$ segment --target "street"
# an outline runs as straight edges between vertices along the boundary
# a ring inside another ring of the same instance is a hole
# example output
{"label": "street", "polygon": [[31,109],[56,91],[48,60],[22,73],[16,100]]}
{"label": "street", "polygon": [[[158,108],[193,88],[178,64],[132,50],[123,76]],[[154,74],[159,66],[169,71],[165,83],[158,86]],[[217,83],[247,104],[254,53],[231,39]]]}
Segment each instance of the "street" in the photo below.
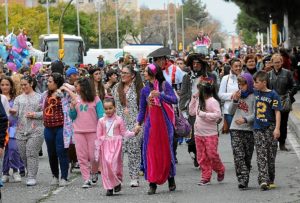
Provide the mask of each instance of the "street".
{"label": "street", "polygon": [[263,192],[259,189],[257,182],[257,177],[256,154],[254,154],[252,161],[253,168],[249,185],[249,190],[243,191],[238,190],[236,178],[234,172],[233,158],[230,143],[230,139],[229,135],[220,135],[219,151],[226,168],[225,181],[219,184],[216,179],[216,174],[213,174],[213,178],[210,185],[206,186],[198,186],[197,184],[200,180],[200,171],[193,167],[192,161],[187,151],[187,145],[183,144],[178,147],[178,160],[176,180],[177,188],[175,192],[169,193],[167,183],[157,188],[157,194],[151,196],[147,195],[148,185],[142,176],[139,188],[129,188],[129,179],[127,163],[127,158],[125,155],[124,168],[124,179],[121,192],[111,197],[104,196],[106,192],[102,187],[101,178],[96,187],[88,189],[81,189],[82,181],[79,171],[70,175],[71,184],[64,188],[52,187],[49,184],[51,180],[50,169],[47,157],[46,146],[43,146],[44,156],[40,158],[40,167],[37,180],[38,184],[34,187],[26,187],[24,178],[23,183],[9,183],[5,184],[2,194],[4,203],[8,202],[11,203],[24,202],[28,203],[35,202],[43,202],[47,203],[54,202],[74,203],[81,202],[136,202],[239,202],[300,202],[300,147],[294,134],[289,132],[288,136],[289,138],[288,147],[292,149],[292,145],[296,148],[296,152],[294,149],[289,152],[284,152],[278,151],[278,155],[276,161],[276,177],[275,182],[278,187],[272,190]]}

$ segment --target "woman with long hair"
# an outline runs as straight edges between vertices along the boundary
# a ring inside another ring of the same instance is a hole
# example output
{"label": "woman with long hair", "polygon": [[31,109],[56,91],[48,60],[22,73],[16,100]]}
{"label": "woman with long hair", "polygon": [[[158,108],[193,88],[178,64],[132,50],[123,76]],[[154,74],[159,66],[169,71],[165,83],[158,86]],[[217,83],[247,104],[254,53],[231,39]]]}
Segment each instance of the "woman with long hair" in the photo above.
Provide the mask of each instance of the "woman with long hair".
{"label": "woman with long hair", "polygon": [[17,117],[18,121],[15,138],[16,137],[19,152],[27,170],[27,186],[32,186],[36,185],[36,178],[38,170],[39,158],[39,152],[42,146],[44,140],[43,133],[42,117],[43,113],[40,105],[41,95],[34,91],[37,83],[33,77],[29,76],[25,76],[21,78],[22,94],[15,98],[13,109],[10,109],[10,113],[15,115]]}
{"label": "woman with long hair", "polygon": [[168,82],[167,83],[160,68],[153,64],[149,64],[145,70],[144,76],[148,83],[141,91],[139,114],[138,114],[136,127],[135,131],[141,128],[142,123],[144,122],[143,152],[142,155],[143,167],[145,178],[150,184],[150,188],[148,192],[149,195],[155,194],[157,188],[157,184],[162,185],[168,180],[170,192],[176,190],[175,178],[175,158],[173,148],[174,132],[175,114],[172,105],[178,103],[177,98],[171,86]]}
{"label": "woman with long hair", "polygon": [[[140,97],[140,92],[143,87],[143,83],[140,76],[134,69],[133,65],[127,65],[121,69],[121,79],[119,83],[115,85],[115,87],[113,90],[113,97],[115,98],[117,113],[117,115],[124,118],[125,124],[127,129],[132,129],[135,127],[136,119],[138,112]],[[139,176],[141,157],[141,137],[139,133],[138,135],[134,137],[124,138],[123,147],[123,152],[127,152],[129,161],[128,164],[129,169],[129,173],[131,180],[131,187],[139,187],[139,181],[138,183]]]}
{"label": "woman with long hair", "polygon": [[[5,148],[5,152],[3,162],[3,172],[2,181],[5,182],[9,182],[9,170],[12,169],[13,171],[12,177],[13,177],[14,182],[20,182],[21,180],[21,176],[25,176],[25,171],[24,164],[20,156],[16,140],[15,135],[17,124],[17,120],[14,116],[10,115],[8,115],[9,123],[9,127],[8,132],[9,136],[9,140]],[[9,108],[13,108],[14,101],[16,97],[16,92],[15,88],[14,83],[10,77],[4,77],[0,79],[0,94],[3,94],[7,99],[9,103]]]}
{"label": "woman with long hair", "polygon": [[[66,144],[64,142],[66,139],[64,129],[65,124],[64,119],[65,112],[63,108],[64,98],[59,89],[63,85],[64,81],[63,76],[59,73],[52,73],[48,79],[48,91],[44,93],[42,101],[43,105],[43,116],[45,129],[44,131],[44,135],[47,147],[48,154],[50,166],[53,178],[50,184],[53,185],[58,185],[62,187],[67,185],[69,163]],[[60,166],[61,175],[61,179],[59,183],[59,164]]]}
{"label": "woman with long hair", "polygon": [[102,80],[102,72],[100,68],[93,68],[89,70],[90,78],[91,88],[92,86],[93,90],[98,97],[103,101],[105,96],[105,89]]}

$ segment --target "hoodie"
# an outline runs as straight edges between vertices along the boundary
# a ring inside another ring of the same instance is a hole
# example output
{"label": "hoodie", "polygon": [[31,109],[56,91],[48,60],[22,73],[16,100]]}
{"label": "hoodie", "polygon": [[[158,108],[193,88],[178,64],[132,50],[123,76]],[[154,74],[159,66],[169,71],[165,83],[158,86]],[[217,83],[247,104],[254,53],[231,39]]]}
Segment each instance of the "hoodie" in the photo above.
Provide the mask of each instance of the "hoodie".
{"label": "hoodie", "polygon": [[[231,115],[234,115],[233,120],[232,124],[231,122],[230,130],[238,130],[249,131],[253,131],[254,112],[255,110],[255,98],[253,92],[253,80],[252,75],[248,73],[245,73],[240,76],[242,77],[246,80],[247,84],[247,91],[241,93],[241,98],[237,101],[232,101],[229,106],[228,110]],[[241,125],[237,125],[234,121],[240,118],[244,118],[247,122]]]}

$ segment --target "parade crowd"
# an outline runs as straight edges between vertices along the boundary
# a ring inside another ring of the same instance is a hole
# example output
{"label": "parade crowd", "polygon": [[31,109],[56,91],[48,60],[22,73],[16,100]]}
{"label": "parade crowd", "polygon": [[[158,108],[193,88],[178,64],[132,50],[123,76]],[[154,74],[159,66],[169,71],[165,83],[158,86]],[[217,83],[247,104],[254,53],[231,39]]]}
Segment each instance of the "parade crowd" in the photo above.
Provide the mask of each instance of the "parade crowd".
{"label": "parade crowd", "polygon": [[129,54],[121,58],[115,64],[105,64],[102,56],[98,56],[98,64],[67,66],[60,61],[53,61],[50,66],[43,66],[37,74],[31,74],[29,69],[23,68],[17,73],[11,73],[4,64],[0,64],[0,154],[4,158],[0,160],[1,176],[1,185],[5,187],[8,182],[20,182],[26,177],[26,186],[35,186],[38,182],[39,155],[44,141],[46,142],[50,169],[53,177],[50,184],[62,187],[69,185],[68,175],[78,163],[82,178],[82,189],[96,186],[100,175],[107,197],[119,192],[122,188],[124,155],[128,155],[128,165],[131,187],[139,187],[140,176],[144,176],[149,185],[148,195],[156,194],[157,186],[168,182],[169,191],[176,191],[176,164],[181,158],[176,156],[177,145],[185,141],[188,143],[188,151],[193,159],[191,166],[199,167],[199,180],[198,185],[203,186],[210,184],[213,171],[217,173],[217,181],[221,183],[225,179],[226,169],[218,153],[218,140],[222,133],[230,133],[238,189],[243,190],[248,188],[252,156],[255,148],[257,154],[258,184],[261,190],[268,190],[275,187],[275,166],[277,149],[288,151],[285,143],[287,136],[287,123],[296,92],[297,74],[300,70],[297,49],[293,50],[295,54],[291,56],[283,49],[272,54],[255,53],[252,49],[243,54],[238,51],[221,53],[213,51],[207,56],[197,53],[173,55],[168,48],[160,48],[138,62]]}

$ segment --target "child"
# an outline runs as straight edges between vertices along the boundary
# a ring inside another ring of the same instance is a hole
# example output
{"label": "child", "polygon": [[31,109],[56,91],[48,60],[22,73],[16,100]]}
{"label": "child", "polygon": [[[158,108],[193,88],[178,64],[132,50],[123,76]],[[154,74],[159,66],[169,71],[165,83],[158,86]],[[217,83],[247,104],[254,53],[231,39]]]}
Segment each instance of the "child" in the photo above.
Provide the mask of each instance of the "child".
{"label": "child", "polygon": [[258,182],[260,186],[261,190],[268,190],[270,186],[270,188],[274,187],[275,171],[275,161],[277,149],[277,140],[280,136],[280,116],[281,102],[279,97],[277,93],[273,90],[267,89],[268,74],[262,71],[258,71],[254,76],[254,85],[255,89],[254,93],[255,97],[255,107],[254,130],[254,141],[256,149],[257,154],[258,176]]}
{"label": "child", "polygon": [[112,98],[106,98],[103,103],[105,112],[105,117],[100,119],[98,123],[97,130],[97,140],[95,143],[96,147],[95,154],[96,161],[99,159],[100,164],[102,167],[101,177],[102,175],[103,186],[107,191],[106,196],[113,196],[113,191],[118,193],[121,189],[121,184],[123,177],[122,149],[122,137],[125,136],[129,137],[135,135],[135,132],[126,131],[125,124],[122,118],[116,115],[116,111],[115,102]]}
{"label": "child", "polygon": [[70,111],[70,117],[73,121],[74,133],[76,152],[79,163],[80,169],[84,182],[81,188],[87,188],[91,187],[92,183],[96,183],[98,179],[97,173],[98,167],[98,162],[95,161],[94,156],[94,151],[96,136],[96,132],[98,119],[103,116],[103,107],[101,102],[98,96],[96,96],[90,85],[88,78],[82,78],[75,82],[75,87],[76,91],[79,95],[77,96],[64,85],[62,89],[68,92],[72,96],[72,101]]}
{"label": "child", "polygon": [[233,120],[230,127],[231,135],[231,143],[233,152],[236,174],[238,181],[238,188],[242,190],[248,188],[249,176],[251,168],[251,161],[253,153],[254,147],[253,127],[254,113],[254,106],[253,81],[251,74],[245,73],[238,77],[238,84],[240,90],[236,92],[233,96],[233,100],[230,105],[228,110],[231,115],[234,115]]}
{"label": "child", "polygon": [[197,184],[202,186],[210,184],[210,180],[212,175],[212,170],[218,173],[217,179],[219,182],[223,181],[225,173],[225,167],[221,161],[217,150],[218,146],[218,137],[217,122],[221,117],[221,111],[219,102],[213,97],[215,91],[213,81],[212,79],[205,77],[207,78],[201,76],[198,86],[199,93],[193,96],[191,101],[189,105],[189,112],[190,116],[196,116],[196,120],[194,125],[195,131],[195,137],[197,156],[197,160],[199,164],[202,171],[202,176],[201,181]]}

